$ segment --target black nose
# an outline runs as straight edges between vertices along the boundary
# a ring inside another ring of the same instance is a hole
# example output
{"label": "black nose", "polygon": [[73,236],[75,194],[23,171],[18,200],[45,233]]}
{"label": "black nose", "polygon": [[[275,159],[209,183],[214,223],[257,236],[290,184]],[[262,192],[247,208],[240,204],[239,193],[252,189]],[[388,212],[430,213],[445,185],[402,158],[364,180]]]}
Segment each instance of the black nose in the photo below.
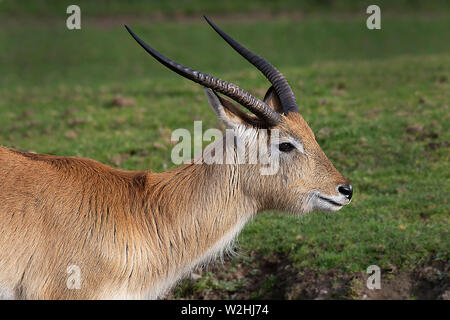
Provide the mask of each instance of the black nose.
{"label": "black nose", "polygon": [[338,191],[343,195],[349,200],[352,198],[353,190],[351,185],[341,185],[338,187]]}

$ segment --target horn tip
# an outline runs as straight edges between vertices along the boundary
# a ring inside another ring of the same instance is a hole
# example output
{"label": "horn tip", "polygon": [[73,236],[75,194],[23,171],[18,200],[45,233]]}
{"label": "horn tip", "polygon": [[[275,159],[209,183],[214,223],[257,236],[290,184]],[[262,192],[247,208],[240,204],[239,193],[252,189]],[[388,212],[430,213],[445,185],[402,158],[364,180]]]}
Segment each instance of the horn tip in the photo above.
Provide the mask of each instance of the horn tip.
{"label": "horn tip", "polygon": [[214,25],[212,21],[205,15],[203,15],[203,17],[206,21],[206,22],[212,26]]}
{"label": "horn tip", "polygon": [[132,34],[134,33],[132,31],[125,23],[124,26],[129,33]]}

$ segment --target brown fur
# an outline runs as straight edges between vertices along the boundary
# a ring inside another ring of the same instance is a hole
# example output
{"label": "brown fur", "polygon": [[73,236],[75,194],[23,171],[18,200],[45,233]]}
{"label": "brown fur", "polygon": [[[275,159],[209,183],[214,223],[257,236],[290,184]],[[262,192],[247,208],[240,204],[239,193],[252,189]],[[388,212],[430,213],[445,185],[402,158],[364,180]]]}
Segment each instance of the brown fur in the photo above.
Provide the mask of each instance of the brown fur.
{"label": "brown fur", "polygon": [[[0,203],[0,228],[2,232],[0,239],[0,286],[14,286],[17,298],[45,299],[86,298],[98,298],[114,296],[113,290],[126,284],[128,290],[139,292],[156,284],[160,279],[185,266],[205,252],[205,248],[219,240],[236,223],[238,210],[247,211],[252,204],[244,202],[237,207],[233,203],[239,192],[239,186],[222,186],[212,176],[218,172],[207,165],[185,165],[174,170],[158,174],[117,170],[89,159],[58,157],[16,152],[0,147]],[[66,286],[67,275],[66,268],[73,263],[82,269],[83,286],[81,290],[69,290]],[[217,195],[210,191],[220,189],[224,203],[216,203]],[[222,168],[224,174],[229,175],[228,168]],[[210,211],[215,211],[217,215],[211,216]]]}

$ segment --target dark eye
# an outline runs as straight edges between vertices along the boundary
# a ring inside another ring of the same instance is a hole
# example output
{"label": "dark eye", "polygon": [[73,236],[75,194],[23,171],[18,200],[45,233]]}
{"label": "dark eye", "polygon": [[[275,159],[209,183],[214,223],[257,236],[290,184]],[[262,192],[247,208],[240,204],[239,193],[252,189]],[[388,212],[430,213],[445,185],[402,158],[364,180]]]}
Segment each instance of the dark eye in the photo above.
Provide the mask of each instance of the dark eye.
{"label": "dark eye", "polygon": [[294,145],[293,145],[290,143],[287,142],[279,144],[279,150],[283,152],[289,152],[293,150],[294,149],[295,149]]}

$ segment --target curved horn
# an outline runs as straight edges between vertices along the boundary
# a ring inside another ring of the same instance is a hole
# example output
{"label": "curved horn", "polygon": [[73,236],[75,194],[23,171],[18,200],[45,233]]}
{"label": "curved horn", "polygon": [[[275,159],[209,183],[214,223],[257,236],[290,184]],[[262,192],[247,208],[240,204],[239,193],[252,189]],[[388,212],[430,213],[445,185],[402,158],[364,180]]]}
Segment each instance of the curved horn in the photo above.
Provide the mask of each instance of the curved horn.
{"label": "curved horn", "polygon": [[281,118],[279,114],[262,101],[258,99],[246,91],[234,84],[212,76],[208,74],[186,67],[164,56],[149,46],[134,33],[129,27],[125,25],[126,28],[135,40],[151,55],[162,64],[180,75],[206,87],[219,92],[227,96],[237,102],[262,119],[266,121],[270,125],[275,125],[280,122]]}
{"label": "curved horn", "polygon": [[285,114],[291,111],[299,112],[295,97],[293,92],[287,81],[281,73],[271,64],[263,58],[251,52],[229,36],[205,16],[204,17],[205,19],[212,28],[232,47],[241,55],[249,61],[253,65],[259,69],[272,84],[279,97]]}

